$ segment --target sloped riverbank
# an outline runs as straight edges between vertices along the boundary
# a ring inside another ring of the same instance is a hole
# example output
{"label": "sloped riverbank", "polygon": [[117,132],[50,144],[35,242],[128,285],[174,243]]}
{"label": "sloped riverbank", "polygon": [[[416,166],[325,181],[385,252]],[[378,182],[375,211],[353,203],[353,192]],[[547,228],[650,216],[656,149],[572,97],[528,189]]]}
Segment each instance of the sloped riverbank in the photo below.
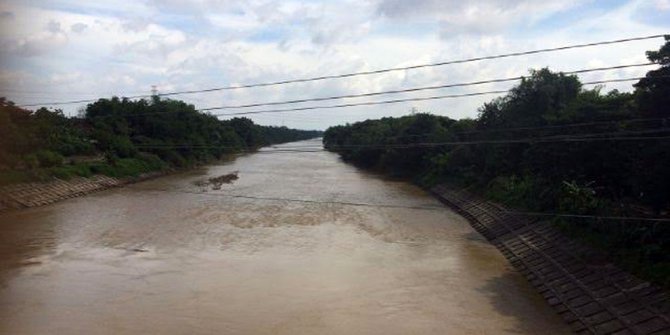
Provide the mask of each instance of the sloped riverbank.
{"label": "sloped riverbank", "polygon": [[89,178],[79,177],[72,178],[68,180],[55,179],[47,182],[38,182],[15,184],[0,187],[0,212],[24,208],[28,208],[41,206],[76,197],[82,196],[99,191],[160,176],[165,174],[165,172],[160,171],[145,174],[132,178],[116,178],[100,175],[96,175]]}
{"label": "sloped riverbank", "polygon": [[504,208],[464,191],[456,191],[442,184],[431,189],[433,194],[470,221],[471,225],[501,251],[504,256],[535,286],[548,302],[578,334],[670,334],[670,295],[660,288],[639,279],[611,264],[603,261],[597,252],[561,234],[549,221],[532,220],[512,214]]}

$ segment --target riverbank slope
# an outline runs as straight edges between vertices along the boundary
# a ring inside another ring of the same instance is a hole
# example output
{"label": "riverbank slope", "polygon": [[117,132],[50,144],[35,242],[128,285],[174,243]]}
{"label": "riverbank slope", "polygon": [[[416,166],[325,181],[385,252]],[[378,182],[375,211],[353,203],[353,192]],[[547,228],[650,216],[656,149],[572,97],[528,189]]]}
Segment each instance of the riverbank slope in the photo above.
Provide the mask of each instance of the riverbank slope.
{"label": "riverbank slope", "polygon": [[5,211],[42,206],[54,203],[59,201],[82,196],[95,192],[164,175],[168,172],[164,171],[155,171],[157,172],[146,173],[137,177],[117,178],[101,175],[96,175],[88,178],[82,177],[75,177],[68,180],[56,179],[45,182],[37,182],[13,184],[0,187],[0,213]]}
{"label": "riverbank slope", "polygon": [[547,220],[533,220],[514,214],[502,207],[466,191],[457,191],[442,184],[431,188],[431,193],[469,220],[472,226],[492,243],[538,290],[551,306],[557,311],[577,334],[666,334],[670,332],[670,295],[659,287],[637,278],[604,259],[601,253],[574,239],[568,238]]}

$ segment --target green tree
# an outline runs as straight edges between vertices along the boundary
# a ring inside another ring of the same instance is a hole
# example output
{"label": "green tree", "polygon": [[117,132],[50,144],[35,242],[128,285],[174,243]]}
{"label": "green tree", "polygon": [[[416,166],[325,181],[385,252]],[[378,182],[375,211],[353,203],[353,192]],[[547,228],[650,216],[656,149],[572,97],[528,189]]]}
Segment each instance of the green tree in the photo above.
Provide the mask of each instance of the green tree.
{"label": "green tree", "polygon": [[650,61],[660,65],[659,69],[649,71],[644,78],[634,85],[637,89],[636,94],[640,112],[644,115],[650,117],[666,117],[670,116],[670,35],[665,35],[666,43],[657,51],[649,51],[645,54]]}

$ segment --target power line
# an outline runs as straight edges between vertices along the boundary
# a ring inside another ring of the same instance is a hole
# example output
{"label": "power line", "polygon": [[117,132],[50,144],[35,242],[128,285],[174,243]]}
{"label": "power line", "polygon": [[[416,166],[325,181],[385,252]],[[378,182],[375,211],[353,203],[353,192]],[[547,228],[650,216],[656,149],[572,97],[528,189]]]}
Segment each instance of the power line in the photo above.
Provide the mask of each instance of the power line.
{"label": "power line", "polygon": [[[453,135],[496,132],[524,130],[534,130],[557,129],[570,128],[597,125],[632,124],[637,123],[655,121],[662,121],[664,125],[670,118],[641,118],[639,119],[617,120],[576,123],[560,125],[554,125],[529,127],[498,128],[464,131],[449,131],[447,135]],[[235,149],[238,147],[232,146],[214,146],[206,144],[200,145],[195,145],[188,143],[183,144],[135,144],[136,147],[141,148],[151,147],[152,148],[167,148],[190,147],[220,148],[229,149]],[[587,136],[605,135],[638,134],[670,130],[670,128],[658,128],[654,129],[631,132],[601,133],[567,134],[559,136],[573,136],[582,137]],[[293,145],[289,147],[276,147],[277,144],[270,144],[271,147],[277,150],[291,150],[303,148],[308,148],[323,147],[320,145],[313,144],[307,145]],[[393,136],[385,137],[385,139],[391,139],[409,137],[423,137],[436,134],[432,133],[425,133],[423,134],[415,134],[403,136]],[[260,151],[248,150],[253,153]],[[542,138],[548,138],[551,136],[546,136]]]}
{"label": "power line", "polygon": [[196,145],[181,144],[177,145],[135,145],[136,148],[141,149],[149,150],[172,149],[231,149],[236,151],[223,154],[234,156],[252,154],[267,154],[290,153],[301,153],[322,152],[327,151],[319,147],[298,147],[295,149],[284,149],[262,150],[236,150],[236,147],[229,146],[209,145]]}
{"label": "power line", "polygon": [[[495,132],[529,130],[559,129],[598,125],[606,125],[626,123],[637,123],[655,121],[662,121],[664,122],[670,120],[670,118],[641,118],[637,119],[625,119],[621,120],[599,121],[590,122],[574,123],[559,125],[553,125],[530,127],[532,126],[522,127],[494,128],[490,129],[482,129],[454,132],[449,132],[453,134],[463,134]],[[415,134],[398,136],[386,137],[389,138],[421,137],[433,135],[435,133],[427,133],[423,134]]]}
{"label": "power line", "polygon": [[168,144],[164,145],[135,145],[136,148],[141,149],[232,149],[236,151],[228,153],[230,154],[242,154],[271,153],[298,152],[310,151],[314,150],[318,150],[322,151],[321,147],[312,146],[310,147],[296,147],[296,149],[285,149],[259,150],[250,150],[246,149],[242,150],[235,150],[236,148],[232,146],[218,145],[197,145],[181,144],[171,145]]}
{"label": "power line", "polygon": [[[670,127],[640,131],[628,132],[598,133],[536,137],[516,139],[494,140],[458,141],[436,142],[425,142],[401,144],[358,144],[335,146],[330,146],[329,149],[394,149],[425,148],[456,145],[499,144],[536,143],[567,142],[583,142],[602,141],[655,140],[670,138],[670,136],[648,136],[644,137],[636,136],[622,136],[625,135],[630,135],[653,134],[661,132],[669,132]],[[190,148],[197,149],[234,148],[225,146],[200,145],[179,144],[175,145],[138,145],[135,147],[143,149],[160,149],[181,148],[186,149]],[[243,153],[276,153],[299,152],[313,152],[326,151],[315,145],[311,146],[295,147],[283,148],[261,151],[247,151]],[[606,137],[596,137],[598,136],[608,136]]]}
{"label": "power line", "polygon": [[246,84],[234,86],[230,86],[197,90],[181,91],[171,92],[158,95],[160,96],[197,93],[258,87],[262,87],[323,80],[330,79],[346,78],[351,77],[384,73],[389,72],[409,70],[423,68],[465,63],[477,61],[512,57],[564,50],[604,45],[615,44],[636,41],[661,38],[667,35],[662,34],[653,35],[614,40],[572,45],[559,47],[541,49],[488,56],[470,58],[466,59],[439,62],[410,66],[389,68],[377,70],[357,72],[308,78],[294,79],[263,83]]}
{"label": "power line", "polygon": [[[261,106],[289,104],[307,102],[353,98],[389,94],[439,89],[444,88],[463,87],[490,83],[520,80],[525,76],[517,76],[517,77],[494,79],[472,82],[445,84],[441,85],[406,89],[337,96],[304,99],[252,104],[245,105],[212,107],[199,109],[196,111],[205,112],[220,109],[243,108]],[[332,108],[351,107],[347,104],[345,105],[338,105],[335,107],[323,107],[319,106],[311,107],[298,107],[294,109],[245,112],[211,114],[215,116],[256,114],[261,113],[276,113],[280,111],[300,111],[325,108]],[[655,63],[640,63],[606,67],[576,70],[560,73],[567,74],[575,74],[644,66],[655,65]],[[647,77],[634,77],[636,78],[614,79],[602,80],[583,83],[583,85],[590,85],[603,83],[622,82],[626,81],[639,80]],[[131,117],[145,115],[153,115],[166,113],[166,111],[161,112],[137,113],[127,116]],[[439,99],[462,97],[471,96],[468,94],[463,95],[445,96]],[[473,94],[476,95],[503,93],[507,91],[494,91],[485,93]],[[667,76],[653,77],[658,80]],[[404,102],[405,100],[391,102],[393,103]],[[361,105],[368,105],[368,103],[364,103]],[[414,102],[420,100],[410,100]],[[382,104],[378,102],[373,104]]]}
{"label": "power line", "polygon": [[[648,129],[644,130],[611,132],[609,133],[605,132],[599,133],[584,133],[553,135],[549,136],[535,137],[532,138],[542,138],[542,139],[568,136],[573,137],[585,137],[621,135],[638,135],[670,131],[670,128],[664,127],[665,128]],[[527,130],[536,130],[553,129],[574,127],[586,125],[613,124],[613,122],[591,122],[587,123],[581,123],[569,125],[553,126],[528,127],[510,128],[488,129],[470,131],[456,132],[448,132],[447,135],[453,135],[479,133],[497,132],[522,129]],[[436,135],[433,133],[425,133],[427,134],[402,136],[384,137],[387,139],[391,139],[409,137],[425,137],[431,135]],[[661,120],[669,120],[666,118],[659,118],[655,119],[636,119],[640,121]],[[413,144],[411,143],[398,143],[397,145]],[[297,147],[311,147],[306,145],[304,146],[294,146]]]}
{"label": "power line", "polygon": [[[525,77],[523,76],[512,77],[479,81],[460,83],[447,84],[423,87],[395,90],[383,91],[359,94],[354,94],[335,96],[290,100],[274,102],[257,103],[240,105],[234,105],[202,108],[198,111],[205,111],[225,109],[234,109],[267,106],[290,104],[320,101],[334,100],[374,96],[390,94],[404,93],[448,88],[461,87],[493,83],[507,82],[521,80]],[[576,74],[601,71],[643,66],[658,65],[655,63],[650,62],[644,63],[587,69],[565,72],[560,72],[564,74]]]}
{"label": "power line", "polygon": [[[507,93],[509,90],[494,90],[496,91],[478,92],[474,93],[458,94],[432,96],[416,98],[408,98],[356,103],[350,103],[335,105],[330,105],[312,106],[281,109],[273,109],[257,111],[210,114],[217,117],[224,116],[246,115],[268,113],[278,113],[313,110],[320,109],[330,109],[350,107],[365,106],[389,104],[408,102],[424,101],[466,97]],[[615,79],[594,81],[582,83],[582,85],[592,85],[604,83],[619,82],[638,80],[647,77],[634,77],[636,78]]]}
{"label": "power line", "polygon": [[[237,194],[217,193],[210,193],[180,190],[175,190],[152,188],[139,188],[143,190],[170,193],[177,193],[236,198],[254,200],[285,202],[293,202],[313,204],[339,205],[367,207],[390,208],[415,209],[422,210],[447,210],[448,208],[440,205],[436,206],[416,206],[378,203],[366,203],[339,201],[326,201],[307,199],[302,199],[278,197],[268,197]],[[539,212],[505,211],[502,213],[513,215],[536,216],[568,217],[571,218],[585,218],[607,220],[634,221],[663,222],[670,222],[670,218],[657,218],[641,217],[619,216],[603,216],[561,213]]]}
{"label": "power line", "polygon": [[384,204],[350,202],[338,201],[325,201],[306,199],[285,198],[275,197],[267,197],[235,194],[215,193],[209,193],[190,191],[175,190],[155,189],[142,189],[146,190],[173,193],[180,193],[224,197],[268,201],[277,201],[294,202],[314,204],[331,204],[351,206],[371,207],[394,208],[412,209],[433,210],[442,210],[446,208],[442,206],[412,206],[406,205]]}
{"label": "power line", "polygon": [[211,114],[214,116],[223,116],[244,115],[268,113],[280,113],[298,111],[303,111],[321,109],[328,109],[350,107],[375,105],[392,104],[406,102],[420,101],[435,100],[451,98],[468,97],[485,95],[496,94],[502,94],[508,92],[507,90],[499,90],[495,91],[481,92],[474,93],[460,94],[436,96],[419,98],[410,98],[389,100],[374,102],[366,102],[342,104],[337,105],[315,106],[294,108],[282,109],[276,109],[245,112]]}
{"label": "power line", "polygon": [[535,138],[528,138],[513,140],[491,140],[469,141],[460,141],[432,143],[421,143],[402,146],[397,148],[431,147],[457,145],[495,144],[533,143],[567,142],[580,142],[603,141],[626,141],[630,140],[634,141],[643,140],[651,140],[670,139],[670,136],[626,137],[621,137],[586,138],[579,137],[571,138],[553,138],[549,139]]}
{"label": "power line", "polygon": [[503,213],[514,215],[533,216],[551,216],[556,217],[579,218],[597,219],[606,220],[632,220],[637,221],[660,222],[670,222],[670,218],[659,218],[639,217],[617,216],[599,216],[595,215],[575,214],[560,213],[542,212],[532,212],[510,211],[504,211]]}
{"label": "power line", "polygon": [[[553,138],[549,139],[535,138],[528,138],[512,140],[490,140],[468,141],[439,142],[431,143],[421,143],[391,146],[361,146],[357,148],[382,149],[395,149],[424,148],[459,145],[497,144],[511,144],[534,143],[568,142],[585,142],[608,141],[636,141],[653,140],[670,139],[670,136],[652,136],[642,137],[622,136],[620,137],[586,138],[581,137],[569,138]],[[347,149],[349,147],[342,147],[334,146],[333,149],[343,148]]]}
{"label": "power line", "polygon": [[[496,59],[513,57],[565,50],[589,47],[602,45],[606,45],[661,38],[666,35],[663,34],[645,36],[598,42],[532,50],[526,51],[463,59],[446,61],[401,67],[397,67],[368,71],[355,72],[335,75],[331,75],[278,81],[272,82],[247,84],[204,89],[177,91],[158,94],[157,96],[167,96],[184,94],[203,93],[219,91],[272,86],[306,82],[320,81],[330,79],[347,78],[351,77],[384,73],[397,71],[412,70],[416,69],[472,62],[484,60]],[[77,100],[54,102],[48,102],[25,104],[19,107],[29,107],[47,105],[59,105],[92,102],[97,101],[97,99],[89,99],[85,100]],[[151,97],[151,95],[136,95],[125,98],[132,99]]]}

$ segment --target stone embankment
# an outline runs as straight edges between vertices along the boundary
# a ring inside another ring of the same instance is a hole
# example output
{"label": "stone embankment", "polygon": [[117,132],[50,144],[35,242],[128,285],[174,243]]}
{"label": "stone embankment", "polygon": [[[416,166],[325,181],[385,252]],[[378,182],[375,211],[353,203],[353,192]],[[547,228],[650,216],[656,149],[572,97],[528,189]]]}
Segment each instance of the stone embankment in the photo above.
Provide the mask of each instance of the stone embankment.
{"label": "stone embankment", "polygon": [[670,295],[662,289],[643,281],[607,262],[595,251],[561,234],[550,222],[534,220],[511,213],[502,207],[463,191],[457,191],[441,185],[431,190],[437,197],[469,220],[472,226],[500,250],[503,254],[539,291],[573,329],[577,334],[670,334]]}
{"label": "stone embankment", "polygon": [[48,182],[37,182],[16,184],[0,187],[0,212],[16,209],[35,207],[49,204],[70,198],[79,197],[91,193],[158,176],[164,174],[160,172],[143,175],[137,178],[125,178],[121,179],[98,175],[88,178],[77,177],[67,180],[56,179]]}

